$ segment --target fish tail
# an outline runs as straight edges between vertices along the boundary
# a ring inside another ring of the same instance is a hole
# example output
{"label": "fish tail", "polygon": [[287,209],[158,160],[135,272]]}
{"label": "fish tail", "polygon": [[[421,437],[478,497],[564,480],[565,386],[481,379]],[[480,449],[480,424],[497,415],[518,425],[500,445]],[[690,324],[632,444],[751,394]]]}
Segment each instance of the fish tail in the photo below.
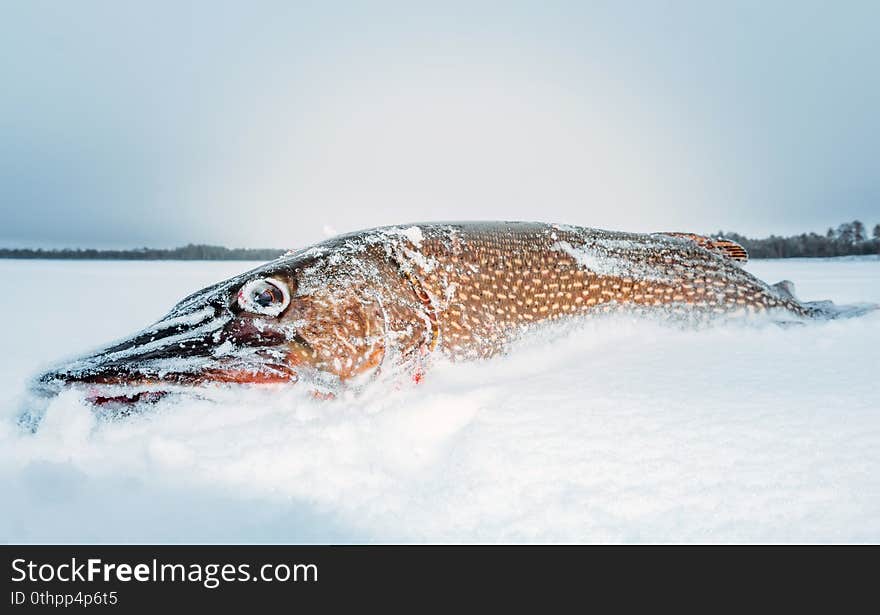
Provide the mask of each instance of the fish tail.
{"label": "fish tail", "polygon": [[829,300],[822,301],[800,302],[810,318],[821,319],[839,319],[860,317],[875,311],[880,310],[880,304],[866,303],[851,304],[839,305]]}
{"label": "fish tail", "polygon": [[772,290],[782,299],[794,302],[802,308],[807,317],[818,319],[835,319],[859,317],[880,309],[880,305],[871,303],[865,303],[838,305],[829,300],[811,301],[807,302],[799,300],[796,296],[794,284],[788,280],[783,280],[771,286]]}

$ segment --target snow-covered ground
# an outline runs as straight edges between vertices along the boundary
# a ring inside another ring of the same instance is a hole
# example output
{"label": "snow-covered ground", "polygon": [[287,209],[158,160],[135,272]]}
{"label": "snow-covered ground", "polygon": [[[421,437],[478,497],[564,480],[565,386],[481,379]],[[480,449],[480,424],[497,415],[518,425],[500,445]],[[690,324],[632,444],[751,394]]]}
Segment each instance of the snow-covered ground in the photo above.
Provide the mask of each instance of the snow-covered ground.
{"label": "snow-covered ground", "polygon": [[[4,261],[0,261],[2,340],[0,363],[0,541],[187,542],[525,542],[538,541],[589,542],[879,542],[880,532],[880,315],[785,328],[768,324],[734,325],[693,332],[629,319],[601,320],[523,340],[509,356],[480,364],[437,365],[421,385],[367,392],[362,398],[324,402],[312,400],[302,391],[230,391],[214,401],[161,401],[149,414],[116,422],[99,421],[72,393],[54,399],[37,434],[23,434],[14,424],[27,379],[47,363],[129,333],[153,321],[187,293],[252,266],[246,263]],[[747,267],[767,281],[794,280],[802,299],[832,299],[838,302],[880,302],[880,260],[868,259],[757,261]]]}

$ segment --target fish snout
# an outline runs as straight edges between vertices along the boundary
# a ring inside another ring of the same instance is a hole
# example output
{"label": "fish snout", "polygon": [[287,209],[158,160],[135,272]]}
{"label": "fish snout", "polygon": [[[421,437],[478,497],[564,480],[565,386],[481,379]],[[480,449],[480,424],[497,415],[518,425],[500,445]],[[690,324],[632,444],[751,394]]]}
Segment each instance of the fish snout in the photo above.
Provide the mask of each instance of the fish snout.
{"label": "fish snout", "polygon": [[57,366],[38,377],[32,384],[32,391],[41,396],[54,396],[68,386],[84,389],[89,400],[100,405],[109,401],[155,401],[172,391],[210,383],[267,384],[296,382],[299,377],[290,362],[290,348],[301,341],[292,327],[238,313],[221,304],[173,312],[149,327],[100,350]]}
{"label": "fish snout", "polygon": [[88,399],[100,404],[106,401],[154,401],[169,393],[192,394],[194,386],[225,383],[248,384],[296,383],[305,357],[313,355],[307,341],[298,335],[301,321],[296,311],[287,309],[292,303],[294,282],[281,271],[260,269],[209,287],[182,299],[165,317],[148,327],[99,350],[60,364],[39,376],[32,382],[31,391],[43,397],[56,395],[68,386],[84,391]]}
{"label": "fish snout", "polygon": [[100,350],[61,364],[39,376],[32,385],[32,389],[40,393],[50,394],[59,392],[65,385],[126,385],[149,386],[165,383],[195,383],[203,371],[215,362],[215,350],[222,342],[225,326],[233,317],[218,306],[207,306],[184,313],[173,313],[141,331],[115,342]]}

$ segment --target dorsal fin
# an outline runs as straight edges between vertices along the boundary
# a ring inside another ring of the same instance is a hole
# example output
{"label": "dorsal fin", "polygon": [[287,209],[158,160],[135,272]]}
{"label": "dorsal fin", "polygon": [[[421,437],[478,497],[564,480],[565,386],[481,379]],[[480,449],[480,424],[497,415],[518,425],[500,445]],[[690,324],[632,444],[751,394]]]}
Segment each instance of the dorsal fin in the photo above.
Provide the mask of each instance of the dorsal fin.
{"label": "dorsal fin", "polygon": [[724,238],[713,238],[692,233],[672,232],[665,232],[661,234],[690,240],[698,245],[706,249],[717,253],[725,257],[738,262],[743,263],[748,262],[748,253],[742,246],[735,242]]}

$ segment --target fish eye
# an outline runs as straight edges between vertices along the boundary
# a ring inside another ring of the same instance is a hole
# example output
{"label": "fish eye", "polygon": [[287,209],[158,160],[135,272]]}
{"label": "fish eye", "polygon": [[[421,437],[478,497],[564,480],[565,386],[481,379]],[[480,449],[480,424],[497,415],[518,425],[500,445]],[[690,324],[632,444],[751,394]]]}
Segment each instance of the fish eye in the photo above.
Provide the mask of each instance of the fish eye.
{"label": "fish eye", "polygon": [[249,312],[271,316],[278,316],[290,303],[290,294],[286,284],[276,279],[270,278],[253,280],[244,285],[238,292],[237,300],[241,309]]}

